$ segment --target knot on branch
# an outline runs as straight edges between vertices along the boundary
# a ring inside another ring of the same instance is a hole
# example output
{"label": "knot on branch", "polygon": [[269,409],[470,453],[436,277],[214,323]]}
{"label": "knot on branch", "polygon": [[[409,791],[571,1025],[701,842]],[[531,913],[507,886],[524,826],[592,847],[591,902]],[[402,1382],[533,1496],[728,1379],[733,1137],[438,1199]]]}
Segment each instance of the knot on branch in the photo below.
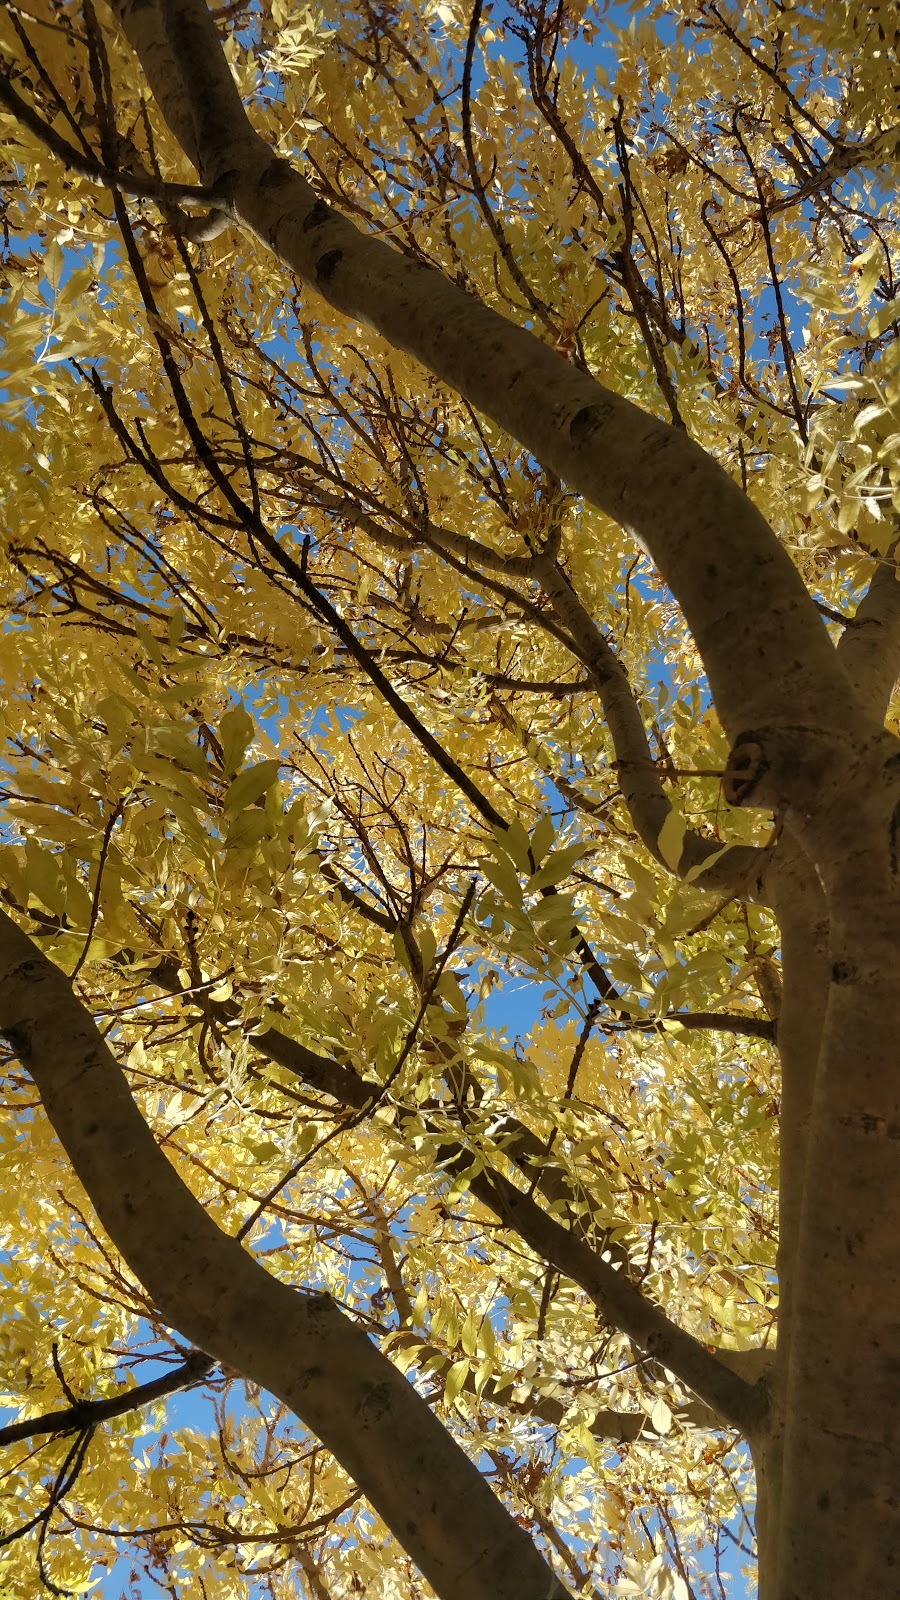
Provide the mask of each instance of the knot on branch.
{"label": "knot on branch", "polygon": [[726,801],[733,806],[740,806],[751,802],[755,788],[768,769],[768,763],[762,745],[754,735],[740,735],[731,751],[722,779],[722,789]]}
{"label": "knot on branch", "polygon": [[802,725],[783,725],[742,732],[734,741],[722,779],[723,794],[728,803],[737,806],[751,806],[781,812],[786,808],[805,817],[820,809],[836,786],[841,788],[857,754],[840,735],[831,730]]}

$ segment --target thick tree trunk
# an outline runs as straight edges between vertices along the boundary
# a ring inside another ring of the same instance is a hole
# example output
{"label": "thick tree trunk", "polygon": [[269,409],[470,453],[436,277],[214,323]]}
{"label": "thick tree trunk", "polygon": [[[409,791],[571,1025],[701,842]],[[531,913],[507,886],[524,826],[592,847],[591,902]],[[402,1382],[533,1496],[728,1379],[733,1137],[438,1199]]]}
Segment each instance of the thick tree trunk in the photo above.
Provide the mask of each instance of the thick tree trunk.
{"label": "thick tree trunk", "polygon": [[778,1542],[782,1493],[785,1399],[792,1333],[792,1288],[800,1222],[812,1101],[820,1052],[829,976],[828,921],[825,899],[818,878],[795,838],[785,837],[765,877],[765,893],[776,914],[780,928],[783,990],[776,1031],[781,1067],[778,1279],[779,1289],[777,1352],[769,1376],[769,1405],[764,1433],[751,1441],[757,1480],[757,1522],[760,1594],[767,1597],[776,1593]]}
{"label": "thick tree trunk", "polygon": [[822,1050],[812,1103],[803,1197],[791,1289],[791,1335],[784,1394],[784,1451],[779,1520],[777,1600],[805,1600],[809,1596],[900,1594],[900,1071],[900,911],[895,887],[879,895],[873,884],[870,895],[833,923],[831,979]]}
{"label": "thick tree trunk", "polygon": [[[809,803],[822,841],[817,869],[827,917],[827,964],[822,972],[822,918],[815,913],[817,894],[800,896],[785,915],[784,955],[798,961],[785,1029],[785,1199],[780,1267],[784,1301],[766,1432],[755,1441],[763,1514],[762,1600],[844,1600],[844,1596],[900,1594],[900,1012],[900,760],[895,741],[876,737],[843,772],[829,775]],[[803,920],[807,921],[807,951],[802,950]]]}
{"label": "thick tree trunk", "polygon": [[[694,443],[598,384],[435,272],[362,235],[334,211],[250,128],[203,0],[113,0],[168,124],[226,209],[343,314],[369,322],[519,439],[538,459],[642,540],[682,608],[701,650],[720,716],[731,737],[745,736],[752,802],[781,812],[822,887],[810,890],[808,994],[799,978],[785,1006],[785,1189],[781,1267],[785,1315],[768,1419],[751,1440],[760,1476],[764,1522],[763,1600],[851,1600],[900,1594],[900,897],[900,755],[877,727],[887,668],[860,648],[837,657],[797,571],[748,498]],[[426,1406],[416,1412],[337,1317],[316,1304],[292,1315],[303,1336],[292,1353],[283,1349],[287,1291],[265,1287],[210,1235],[196,1238],[173,1203],[172,1256],[164,1262],[129,1235],[128,1259],[162,1303],[179,1306],[178,1326],[233,1361],[236,1348],[259,1353],[259,1317],[265,1317],[273,1348],[263,1381],[289,1401],[346,1463],[442,1595],[468,1600],[559,1593],[527,1539],[517,1542],[473,1468],[467,1477]],[[84,1113],[69,1147],[102,1217],[113,1153],[86,1162],[85,1150],[103,1150],[98,1117]],[[40,1088],[64,1139],[84,1077],[73,1071],[65,1085],[35,1065]],[[329,1340],[346,1352],[346,1385],[321,1386],[317,1363]],[[397,1407],[398,1450],[393,1455],[370,1422],[373,1406]],[[784,914],[785,956],[802,968],[803,921]],[[185,1276],[184,1262],[197,1250],[201,1282],[217,1284],[214,1313]],[[896,595],[885,589],[877,625],[896,635]],[[446,1470],[454,1487],[434,1496],[433,1476]],[[394,1481],[399,1461],[418,1463],[417,1474]],[[126,1111],[103,1103],[103,1124]],[[116,1186],[135,1181],[118,1163]],[[472,1551],[460,1552],[460,1525]]]}

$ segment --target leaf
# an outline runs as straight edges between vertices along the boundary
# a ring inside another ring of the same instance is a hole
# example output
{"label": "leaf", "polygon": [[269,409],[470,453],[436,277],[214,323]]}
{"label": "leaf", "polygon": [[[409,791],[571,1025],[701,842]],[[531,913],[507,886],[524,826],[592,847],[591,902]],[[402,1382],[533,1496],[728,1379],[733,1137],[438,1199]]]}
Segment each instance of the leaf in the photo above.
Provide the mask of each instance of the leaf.
{"label": "leaf", "polygon": [[546,924],[558,923],[567,928],[571,927],[575,918],[575,907],[571,895],[556,894],[541,899],[530,909],[531,920],[542,925],[546,932]]}
{"label": "leaf", "polygon": [[500,859],[508,856],[520,871],[526,872],[530,870],[530,840],[521,822],[517,819],[512,819],[506,829],[494,828],[495,855]]}
{"label": "leaf", "polygon": [[273,758],[259,763],[240,772],[230,785],[224,799],[224,808],[226,812],[233,812],[252,805],[258,800],[262,798],[277,780],[280,763]]}
{"label": "leaf", "polygon": [[887,302],[870,318],[867,328],[868,337],[875,339],[879,337],[896,321],[900,318],[900,295]]}
{"label": "leaf", "polygon": [[270,834],[270,823],[264,811],[256,810],[249,810],[237,814],[230,823],[226,838],[226,846],[232,850],[241,850],[253,847]]}
{"label": "leaf", "polygon": [[554,886],[566,878],[575,864],[584,857],[587,847],[584,842],[578,842],[548,854],[543,864],[528,880],[527,888],[529,892],[539,891],[545,888]]}
{"label": "leaf", "polygon": [[657,842],[661,856],[666,864],[673,872],[677,871],[683,852],[683,847],[686,825],[684,818],[676,808],[672,806],[660,831]]}
{"label": "leaf", "polygon": [[411,975],[413,970],[410,953],[399,929],[394,929],[391,936],[394,955],[397,961],[404,971]]}
{"label": "leaf", "polygon": [[24,882],[29,901],[33,898],[52,914],[62,913],[64,906],[64,891],[59,859],[34,838],[27,840],[25,851],[25,869]]}
{"label": "leaf", "polygon": [[467,1001],[462,991],[459,981],[454,974],[445,970],[439,979],[436,992],[448,1003],[452,1012],[457,1016],[466,1017],[468,1013]]}
{"label": "leaf", "polygon": [[217,731],[223,754],[223,765],[226,773],[238,772],[243,762],[245,753],[253,738],[255,729],[253,719],[242,704],[231,708],[223,714],[219,721]]}
{"label": "leaf", "polygon": [[556,836],[556,831],[550,813],[546,812],[540,819],[532,833],[531,840],[531,854],[536,864],[540,864],[551,847]]}
{"label": "leaf", "polygon": [[520,907],[523,902],[523,891],[518,875],[510,859],[505,854],[499,854],[494,858],[482,858],[479,863],[481,870],[500,892],[507,903],[514,907]]}
{"label": "leaf", "polygon": [[478,1319],[473,1308],[469,1309],[460,1331],[460,1342],[466,1356],[473,1356],[477,1353],[478,1341]]}
{"label": "leaf", "polygon": [[493,1377],[494,1362],[491,1356],[485,1356],[479,1363],[474,1374],[474,1383],[476,1395],[480,1399],[486,1385]]}
{"label": "leaf", "polygon": [[876,420],[880,417],[887,414],[887,407],[879,402],[870,402],[861,408],[854,419],[853,428],[853,434],[859,434],[871,422]]}
{"label": "leaf", "polygon": [[402,1373],[407,1372],[416,1362],[421,1347],[415,1342],[392,1351],[391,1356],[394,1366]]}
{"label": "leaf", "polygon": [[453,1405],[461,1391],[470,1371],[470,1362],[466,1360],[458,1360],[451,1365],[447,1374],[444,1385],[444,1400],[448,1407]]}
{"label": "leaf", "polygon": [[697,863],[683,874],[683,881],[687,883],[694,883],[717,862],[727,855],[733,847],[733,842],[729,841],[713,852],[702,861]]}
{"label": "leaf", "polygon": [[43,265],[44,275],[54,293],[58,291],[64,264],[64,254],[59,244],[55,238],[48,247],[44,257]]}
{"label": "leaf", "polygon": [[838,531],[843,534],[849,532],[855,525],[859,519],[861,507],[858,500],[848,496],[840,504],[837,521]]}
{"label": "leaf", "polygon": [[650,1420],[655,1432],[661,1435],[665,1435],[670,1431],[672,1424],[672,1414],[670,1409],[663,1399],[659,1398],[655,1403],[650,1413]]}
{"label": "leaf", "polygon": [[850,263],[851,269],[858,272],[856,287],[857,303],[861,306],[866,304],[881,274],[883,266],[883,251],[880,239],[874,238],[868,247]]}

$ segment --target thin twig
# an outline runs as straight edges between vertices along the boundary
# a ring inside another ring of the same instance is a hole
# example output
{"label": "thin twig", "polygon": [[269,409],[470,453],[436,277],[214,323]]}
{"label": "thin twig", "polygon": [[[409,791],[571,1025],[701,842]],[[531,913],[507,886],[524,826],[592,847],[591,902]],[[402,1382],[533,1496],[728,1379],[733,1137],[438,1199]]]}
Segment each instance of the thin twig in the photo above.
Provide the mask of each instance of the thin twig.
{"label": "thin twig", "polygon": [[86,938],[83,947],[70,976],[73,983],[80,972],[87,958],[99,915],[101,890],[103,874],[107,859],[113,830],[122,815],[126,797],[119,800],[107,820],[102,840]]}

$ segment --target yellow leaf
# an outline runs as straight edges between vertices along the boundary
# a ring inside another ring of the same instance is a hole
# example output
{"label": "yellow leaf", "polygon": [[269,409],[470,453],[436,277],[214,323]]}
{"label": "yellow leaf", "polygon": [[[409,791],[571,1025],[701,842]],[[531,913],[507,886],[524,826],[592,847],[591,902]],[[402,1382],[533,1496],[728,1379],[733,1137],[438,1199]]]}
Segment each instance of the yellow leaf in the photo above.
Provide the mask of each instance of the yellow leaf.
{"label": "yellow leaf", "polygon": [[658,846],[663,859],[673,872],[677,871],[683,852],[683,843],[686,830],[686,823],[679,811],[673,806],[666,817],[658,837]]}
{"label": "yellow leaf", "polygon": [[466,1360],[458,1360],[452,1364],[448,1371],[444,1385],[444,1400],[449,1407],[453,1405],[461,1391],[470,1371],[470,1362]]}
{"label": "yellow leaf", "polygon": [[672,1424],[672,1414],[670,1409],[663,1399],[659,1398],[655,1403],[650,1413],[650,1420],[655,1432],[661,1435],[665,1435],[670,1431]]}
{"label": "yellow leaf", "polygon": [[234,779],[225,795],[224,806],[226,812],[234,812],[251,805],[265,794],[277,780],[279,765],[278,760],[270,759],[242,771]]}

